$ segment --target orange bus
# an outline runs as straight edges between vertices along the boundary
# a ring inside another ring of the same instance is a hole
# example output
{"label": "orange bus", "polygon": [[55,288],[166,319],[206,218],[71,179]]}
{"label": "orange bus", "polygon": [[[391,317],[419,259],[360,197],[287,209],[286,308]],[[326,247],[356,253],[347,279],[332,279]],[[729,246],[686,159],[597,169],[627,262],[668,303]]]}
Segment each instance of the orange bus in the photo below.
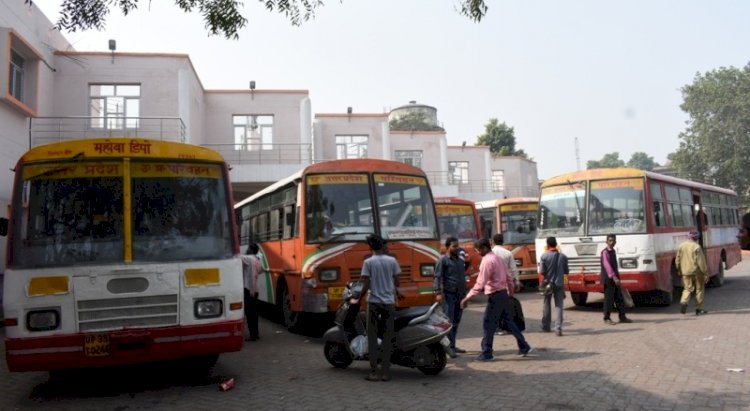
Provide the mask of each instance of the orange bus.
{"label": "orange bus", "polygon": [[512,252],[517,266],[520,281],[525,285],[537,282],[536,250],[535,241],[537,234],[537,226],[538,198],[526,197],[518,197],[476,202],[477,210],[480,217],[480,223],[483,237],[491,239],[494,234],[501,233],[504,239],[504,247]]}
{"label": "orange bus", "polygon": [[469,265],[465,273],[470,280],[469,288],[473,284],[478,274],[478,269],[481,258],[478,253],[474,252],[474,242],[479,238],[480,229],[479,218],[474,201],[450,197],[435,198],[435,204],[441,241],[441,252],[444,252],[444,242],[445,238],[452,236],[458,239],[460,246],[465,250],[467,259]]}
{"label": "orange bus", "polygon": [[261,250],[259,254],[264,271],[258,280],[259,300],[278,306],[289,329],[304,326],[300,314],[333,313],[339,304],[346,282],[360,278],[363,262],[371,253],[364,239],[374,232],[388,241],[388,250],[401,264],[400,290],[406,298],[397,302],[397,306],[429,305],[433,300],[432,278],[439,251],[437,221],[430,187],[426,176],[422,170],[399,162],[375,159],[348,159],[323,162],[311,165],[235,204],[236,217],[240,227],[240,243],[257,242]]}
{"label": "orange bus", "polygon": [[212,366],[220,353],[240,350],[243,343],[243,312],[242,269],[227,166],[220,154],[203,147],[173,142],[123,138],[70,140],[36,147],[25,153],[15,165],[15,181],[10,206],[10,219],[2,218],[2,234],[9,236],[3,296],[6,360],[11,372],[106,366],[189,358],[194,366]]}
{"label": "orange bus", "polygon": [[551,178],[543,183],[541,190],[537,247],[543,248],[547,236],[556,236],[560,250],[568,256],[570,272],[567,287],[576,305],[584,305],[590,292],[604,292],[600,279],[600,256],[608,234],[618,235],[616,248],[622,284],[637,297],[645,297],[655,303],[670,306],[675,296],[674,289],[681,286],[681,280],[676,271],[674,262],[678,246],[687,239],[688,232],[693,228],[700,232],[700,243],[706,254],[711,283],[716,286],[723,285],[725,270],[741,261],[740,249],[736,238],[739,219],[736,193],[730,190],[655,173],[629,168],[610,168],[578,171]]}

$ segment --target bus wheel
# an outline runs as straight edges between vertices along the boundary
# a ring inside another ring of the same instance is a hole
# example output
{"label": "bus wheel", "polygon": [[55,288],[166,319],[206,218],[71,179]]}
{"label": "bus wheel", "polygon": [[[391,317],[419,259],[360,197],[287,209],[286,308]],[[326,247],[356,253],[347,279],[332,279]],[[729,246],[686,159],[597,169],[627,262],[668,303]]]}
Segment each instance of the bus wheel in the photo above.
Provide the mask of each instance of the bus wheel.
{"label": "bus wheel", "polygon": [[725,268],[726,263],[722,260],[719,265],[719,270],[717,274],[713,277],[711,278],[710,285],[713,287],[720,287],[724,284]]}
{"label": "bus wheel", "polygon": [[674,298],[674,291],[669,291],[657,290],[658,298],[658,304],[662,306],[671,306],[672,303]]}
{"label": "bus wheel", "polygon": [[588,293],[584,292],[571,292],[571,296],[573,301],[576,306],[583,306],[585,305],[587,301]]}
{"label": "bus wheel", "polygon": [[348,367],[353,362],[353,358],[346,348],[342,343],[330,341],[325,343],[324,352],[326,360],[333,366],[337,368],[344,369]]}
{"label": "bus wheel", "polygon": [[282,318],[286,327],[290,330],[297,328],[299,317],[299,313],[292,310],[291,296],[286,287],[284,287],[282,291],[281,305],[282,313]]}

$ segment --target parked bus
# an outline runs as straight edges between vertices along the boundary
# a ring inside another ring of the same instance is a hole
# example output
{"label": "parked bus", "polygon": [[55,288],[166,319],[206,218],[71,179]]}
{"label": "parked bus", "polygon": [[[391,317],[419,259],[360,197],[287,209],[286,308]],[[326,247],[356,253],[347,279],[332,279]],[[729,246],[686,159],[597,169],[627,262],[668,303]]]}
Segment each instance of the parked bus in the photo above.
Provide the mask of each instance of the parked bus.
{"label": "parked bus", "polygon": [[66,141],[32,148],[17,161],[9,219],[2,219],[2,234],[9,236],[3,295],[6,359],[10,371],[24,371],[109,366],[166,360],[191,359],[193,365],[212,366],[220,353],[240,350],[243,342],[243,297],[242,270],[227,167],[220,154],[206,148],[180,143],[139,139],[111,138]]}
{"label": "parked bus", "polygon": [[452,236],[458,239],[460,247],[463,248],[466,254],[467,267],[466,272],[467,278],[470,283],[466,286],[471,287],[475,281],[478,274],[478,268],[481,261],[481,257],[478,253],[474,252],[474,243],[479,237],[480,230],[479,219],[475,204],[473,201],[451,197],[435,198],[435,204],[441,241],[441,253],[445,252],[444,242],[447,237]]}
{"label": "parked bus", "polygon": [[437,223],[431,191],[426,176],[420,169],[398,162],[373,159],[347,159],[313,164],[234,205],[243,246],[252,240],[258,243],[261,250],[259,254],[264,271],[258,280],[259,300],[278,306],[289,329],[304,325],[300,314],[333,313],[339,305],[346,282],[360,279],[363,262],[371,253],[365,241],[368,234],[377,233],[388,241],[388,252],[396,258],[401,266],[400,291],[406,298],[397,302],[397,306],[427,305],[433,301],[432,277],[439,250]]}
{"label": "parked bus", "polygon": [[646,171],[628,168],[612,168],[580,171],[551,178],[545,181],[541,188],[537,248],[544,249],[546,236],[556,236],[560,250],[568,256],[570,272],[567,289],[571,292],[573,302],[577,305],[585,304],[589,292],[604,292],[600,279],[600,256],[608,233],[617,235],[616,251],[623,286],[635,294],[640,294],[657,304],[670,305],[675,295],[674,289],[681,286],[681,280],[676,271],[674,261],[678,246],[685,240],[690,229],[697,229],[700,233],[700,243],[706,254],[711,284],[721,286],[724,280],[724,270],[738,263],[742,259],[736,237],[738,223],[737,194],[730,190]]}
{"label": "parked bus", "polygon": [[537,231],[538,198],[526,197],[518,197],[484,201],[476,203],[483,237],[491,239],[494,234],[501,233],[504,239],[504,247],[512,252],[515,260],[519,275],[519,280],[525,285],[537,282],[536,250],[535,243]]}

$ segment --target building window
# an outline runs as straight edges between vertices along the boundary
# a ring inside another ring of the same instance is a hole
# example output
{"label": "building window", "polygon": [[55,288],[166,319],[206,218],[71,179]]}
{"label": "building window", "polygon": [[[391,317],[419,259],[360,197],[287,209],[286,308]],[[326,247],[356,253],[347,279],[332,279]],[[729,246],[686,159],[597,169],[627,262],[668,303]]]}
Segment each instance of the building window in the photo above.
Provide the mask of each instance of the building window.
{"label": "building window", "polygon": [[449,184],[453,185],[464,184],[468,184],[468,171],[469,161],[449,161],[448,165],[449,173]]}
{"label": "building window", "polygon": [[273,149],[273,137],[274,115],[233,115],[233,123],[235,143],[235,150],[243,150],[252,151],[269,150]]}
{"label": "building window", "polygon": [[9,70],[9,86],[8,90],[9,94],[19,101],[24,101],[23,96],[24,86],[23,88],[25,59],[19,54],[15,50],[11,50],[11,58]]}
{"label": "building window", "polygon": [[503,191],[505,186],[504,179],[504,170],[492,170],[491,182],[492,186],[492,192],[499,192]]}
{"label": "building window", "polygon": [[421,168],[423,153],[421,150],[395,150],[395,160],[415,167]]}
{"label": "building window", "polygon": [[368,135],[336,135],[336,151],[337,159],[367,158]]}
{"label": "building window", "polygon": [[134,129],[139,127],[140,105],[140,85],[134,84],[92,84],[90,87],[90,106],[91,128],[116,129]]}

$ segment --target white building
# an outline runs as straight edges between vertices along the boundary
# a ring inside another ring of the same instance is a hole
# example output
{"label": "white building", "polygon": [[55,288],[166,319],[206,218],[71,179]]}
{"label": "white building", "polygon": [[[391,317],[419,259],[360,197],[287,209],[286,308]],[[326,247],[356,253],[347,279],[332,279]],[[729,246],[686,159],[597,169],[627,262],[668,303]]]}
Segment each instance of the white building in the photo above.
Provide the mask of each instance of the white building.
{"label": "white building", "polygon": [[[0,206],[7,210],[11,194],[13,173],[9,171],[24,152],[33,146],[62,139],[108,136],[133,136],[181,141],[210,147],[222,153],[230,164],[235,199],[243,198],[315,161],[355,157],[385,158],[406,162],[422,168],[429,176],[435,196],[459,196],[477,201],[503,197],[537,195],[536,163],[517,157],[492,158],[487,147],[447,145],[446,131],[437,123],[437,109],[413,102],[386,113],[348,113],[313,114],[308,90],[274,90],[255,88],[254,81],[245,90],[211,90],[204,87],[188,56],[182,54],[120,53],[112,43],[110,52],[77,52],[36,7],[19,0],[0,2],[0,138],[3,143],[0,157],[7,166],[0,174]],[[391,129],[391,120],[403,120],[416,113],[427,127]],[[0,236],[0,252],[4,261],[5,239]]]}

